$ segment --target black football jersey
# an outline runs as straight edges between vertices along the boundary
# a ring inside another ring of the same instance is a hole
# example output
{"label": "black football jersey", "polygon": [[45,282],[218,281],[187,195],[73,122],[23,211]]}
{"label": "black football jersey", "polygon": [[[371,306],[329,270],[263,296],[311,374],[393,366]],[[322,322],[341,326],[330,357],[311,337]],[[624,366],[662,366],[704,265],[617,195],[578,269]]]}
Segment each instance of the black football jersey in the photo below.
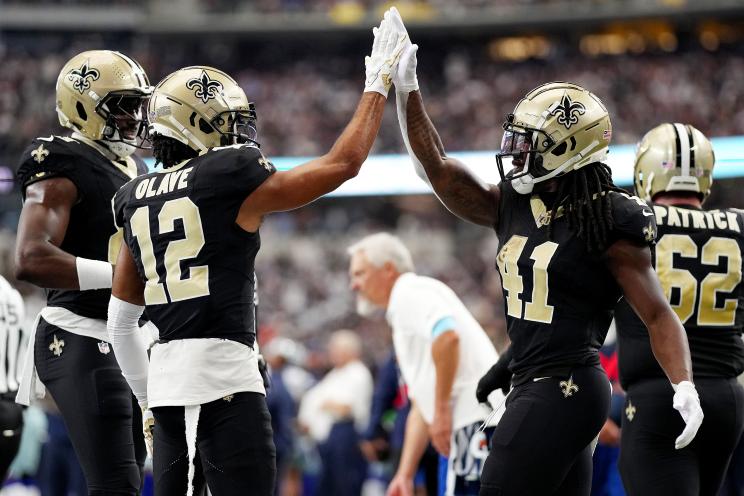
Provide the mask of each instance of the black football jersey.
{"label": "black football jersey", "polygon": [[[744,344],[741,335],[744,324],[744,285],[742,281],[742,253],[744,249],[744,215],[742,211],[731,209],[705,211],[688,207],[666,206],[655,204],[653,208],[658,228],[658,240],[654,254],[654,264],[662,287],[672,307],[685,327],[690,347],[694,377],[735,377],[744,372]],[[652,354],[647,328],[623,299],[618,305],[615,316],[618,335],[620,376],[623,386],[627,387],[639,380],[666,377]]]}
{"label": "black football jersey", "polygon": [[[501,277],[505,303],[507,327],[514,355],[510,366],[516,385],[539,376],[567,376],[574,367],[585,365],[599,365],[598,350],[602,344],[612,318],[612,311],[622,293],[602,258],[602,254],[590,252],[584,239],[578,238],[559,208],[555,219],[550,219],[551,194],[519,195],[508,182],[502,182],[498,224],[496,230],[500,245],[496,263]],[[614,226],[610,236],[610,243],[625,237],[640,244],[652,244],[655,239],[655,221],[650,208],[638,198],[618,192],[610,192]],[[548,239],[548,224],[552,222],[552,239]]]}
{"label": "black football jersey", "polygon": [[252,347],[255,340],[254,303],[254,261],[260,246],[259,232],[247,233],[235,223],[240,207],[244,200],[274,172],[274,167],[255,146],[243,145],[215,149],[176,166],[136,178],[121,189],[114,198],[114,213],[117,225],[124,228],[124,238],[132,253],[140,275],[145,282],[145,299],[148,316],[159,329],[162,343],[178,339],[207,338],[230,339]]}
{"label": "black football jersey", "polygon": [[[116,162],[110,160],[92,145],[69,137],[52,136],[47,138],[36,138],[23,153],[17,173],[24,199],[27,186],[36,182],[55,177],[64,177],[72,181],[77,188],[79,201],[71,209],[68,227],[60,248],[74,256],[115,263],[122,239],[111,217],[111,200],[118,189],[138,174],[146,172],[147,168],[142,160],[133,156]],[[65,308],[81,316],[100,319],[107,319],[107,308],[111,293],[110,289],[103,289],[83,291],[62,289],[47,289],[47,305]]]}

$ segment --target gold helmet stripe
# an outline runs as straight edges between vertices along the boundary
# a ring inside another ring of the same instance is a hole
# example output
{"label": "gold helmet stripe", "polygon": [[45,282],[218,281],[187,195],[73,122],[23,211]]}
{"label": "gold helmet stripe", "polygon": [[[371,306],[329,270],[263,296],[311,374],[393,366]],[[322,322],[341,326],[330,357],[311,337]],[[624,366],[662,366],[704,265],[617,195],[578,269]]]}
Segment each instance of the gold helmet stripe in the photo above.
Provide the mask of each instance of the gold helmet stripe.
{"label": "gold helmet stripe", "polygon": [[676,135],[676,139],[678,146],[678,154],[677,152],[678,159],[677,166],[681,167],[681,175],[684,177],[690,177],[690,151],[691,147],[690,138],[684,125],[679,123],[674,123],[673,125]]}

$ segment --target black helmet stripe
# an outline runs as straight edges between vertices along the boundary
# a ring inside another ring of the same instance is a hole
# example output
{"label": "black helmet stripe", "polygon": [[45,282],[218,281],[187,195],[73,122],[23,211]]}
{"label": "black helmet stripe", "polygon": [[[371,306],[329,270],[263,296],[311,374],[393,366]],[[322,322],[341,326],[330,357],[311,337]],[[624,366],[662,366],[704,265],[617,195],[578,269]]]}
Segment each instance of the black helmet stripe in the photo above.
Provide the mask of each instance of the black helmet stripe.
{"label": "black helmet stripe", "polygon": [[692,126],[688,124],[684,127],[686,127],[690,145],[690,168],[693,169],[695,168],[695,147],[693,137]]}
{"label": "black helmet stripe", "polygon": [[690,175],[690,149],[691,145],[687,130],[683,124],[678,123],[674,123],[673,126],[675,130],[677,150],[677,165],[681,170],[681,175],[686,177]]}

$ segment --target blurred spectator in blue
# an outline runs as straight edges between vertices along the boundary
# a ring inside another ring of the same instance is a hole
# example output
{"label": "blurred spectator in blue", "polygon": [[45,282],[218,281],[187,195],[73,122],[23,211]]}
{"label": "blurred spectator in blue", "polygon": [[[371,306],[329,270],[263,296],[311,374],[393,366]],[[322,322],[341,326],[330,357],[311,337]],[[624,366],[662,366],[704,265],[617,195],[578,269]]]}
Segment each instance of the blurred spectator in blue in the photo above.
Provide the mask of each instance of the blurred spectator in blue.
{"label": "blurred spectator in blue", "polygon": [[283,372],[288,363],[284,342],[289,340],[282,338],[275,338],[262,350],[269,366],[269,370],[271,385],[267,393],[267,404],[271,417],[274,443],[276,448],[277,481],[275,489],[275,495],[281,494],[282,486],[290,462],[294,452],[294,420],[296,416],[296,404],[285,383]]}
{"label": "blurred spectator in blue", "polygon": [[373,381],[370,372],[360,359],[362,350],[361,342],[356,334],[347,330],[339,330],[331,335],[328,345],[328,358],[333,367],[316,385],[307,392],[301,402],[298,419],[302,428],[316,441],[322,465],[315,494],[319,496],[332,495],[359,496],[367,473],[367,464],[359,446],[359,433],[367,426],[373,390]]}
{"label": "blurred spectator in blue", "polygon": [[624,394],[619,384],[619,375],[617,351],[613,325],[604,346],[600,350],[600,361],[612,385],[612,395],[609,415],[599,434],[599,440],[593,456],[593,474],[591,496],[626,496],[621,480],[617,464],[619,456],[621,429],[621,415],[623,414]]}
{"label": "blurred spectator in blue", "polygon": [[43,446],[37,476],[37,480],[41,495],[46,496],[84,496],[88,494],[86,481],[69,437],[63,420],[48,393],[43,401],[48,423],[48,434],[47,439]]}

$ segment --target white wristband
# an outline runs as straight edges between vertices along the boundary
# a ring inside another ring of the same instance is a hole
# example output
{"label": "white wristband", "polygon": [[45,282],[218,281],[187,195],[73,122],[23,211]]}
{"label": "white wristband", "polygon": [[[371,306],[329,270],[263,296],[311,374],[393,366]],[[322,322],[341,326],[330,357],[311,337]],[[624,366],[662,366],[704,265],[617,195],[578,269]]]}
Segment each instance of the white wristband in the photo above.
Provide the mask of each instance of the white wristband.
{"label": "white wristband", "polygon": [[77,257],[76,264],[80,290],[88,290],[106,288],[112,288],[112,277],[113,269],[111,264],[107,262]]}

